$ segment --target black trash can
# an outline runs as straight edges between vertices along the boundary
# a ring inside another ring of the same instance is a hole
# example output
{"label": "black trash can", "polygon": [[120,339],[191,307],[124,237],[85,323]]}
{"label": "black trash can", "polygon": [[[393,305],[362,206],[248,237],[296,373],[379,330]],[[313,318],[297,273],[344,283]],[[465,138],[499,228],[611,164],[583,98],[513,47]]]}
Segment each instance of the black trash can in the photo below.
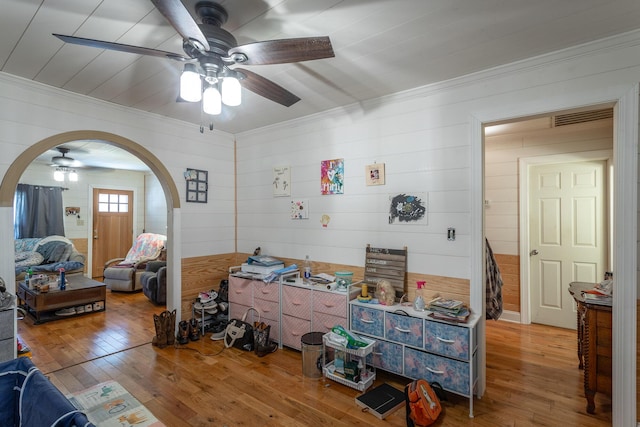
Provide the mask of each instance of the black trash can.
{"label": "black trash can", "polygon": [[302,335],[301,339],[302,361],[302,369],[304,377],[315,378],[320,378],[322,374],[323,333],[321,332],[312,332]]}

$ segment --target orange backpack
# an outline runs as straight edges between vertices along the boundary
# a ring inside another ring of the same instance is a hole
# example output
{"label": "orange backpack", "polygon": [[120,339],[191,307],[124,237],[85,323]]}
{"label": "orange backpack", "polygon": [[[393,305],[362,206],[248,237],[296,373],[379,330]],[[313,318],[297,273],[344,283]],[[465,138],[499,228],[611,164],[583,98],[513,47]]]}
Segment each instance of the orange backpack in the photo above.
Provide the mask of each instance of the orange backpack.
{"label": "orange backpack", "polygon": [[434,388],[439,392],[443,393],[442,387],[437,383],[430,384],[426,380],[418,379],[405,386],[406,410],[406,419],[408,427],[424,427],[433,424],[438,418],[442,410],[440,399]]}

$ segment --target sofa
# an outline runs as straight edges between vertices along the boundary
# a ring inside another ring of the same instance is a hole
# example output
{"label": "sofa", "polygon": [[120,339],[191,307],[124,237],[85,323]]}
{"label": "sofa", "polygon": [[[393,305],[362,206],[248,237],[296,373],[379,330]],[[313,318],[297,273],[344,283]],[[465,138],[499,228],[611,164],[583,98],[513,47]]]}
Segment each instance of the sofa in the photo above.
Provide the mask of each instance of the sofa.
{"label": "sofa", "polygon": [[72,241],[63,236],[52,235],[48,237],[15,239],[14,244],[16,282],[23,280],[26,272],[30,267],[34,273],[57,273],[60,268],[65,268],[66,274],[83,273],[85,265],[85,256],[77,251]]}
{"label": "sofa", "polygon": [[0,397],[0,426],[7,427],[11,426],[32,427],[52,426],[57,427],[95,427],[81,411],[77,410],[74,406],[27,357],[20,357],[0,364]]}
{"label": "sofa", "polygon": [[142,286],[142,290],[145,296],[153,303],[157,305],[162,305],[166,304],[166,261],[152,261],[147,262],[145,271],[140,277],[140,281]]}

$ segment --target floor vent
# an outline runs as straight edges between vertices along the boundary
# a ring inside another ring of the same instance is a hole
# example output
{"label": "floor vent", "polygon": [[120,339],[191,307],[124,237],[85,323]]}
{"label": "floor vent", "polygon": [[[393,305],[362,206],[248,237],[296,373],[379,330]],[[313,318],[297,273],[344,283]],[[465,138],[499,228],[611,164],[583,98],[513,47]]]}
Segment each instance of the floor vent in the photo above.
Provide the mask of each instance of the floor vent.
{"label": "floor vent", "polygon": [[613,109],[609,108],[609,109],[596,110],[565,114],[554,116],[554,126],[556,127],[569,125],[611,118],[613,117]]}

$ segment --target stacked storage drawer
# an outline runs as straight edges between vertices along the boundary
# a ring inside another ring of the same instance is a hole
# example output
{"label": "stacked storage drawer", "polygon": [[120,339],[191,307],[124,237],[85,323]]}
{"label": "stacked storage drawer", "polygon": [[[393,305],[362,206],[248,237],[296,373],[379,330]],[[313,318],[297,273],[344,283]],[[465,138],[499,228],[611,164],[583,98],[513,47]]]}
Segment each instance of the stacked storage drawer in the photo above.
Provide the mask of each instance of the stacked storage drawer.
{"label": "stacked storage drawer", "polygon": [[312,325],[313,331],[327,333],[335,326],[340,325],[348,329],[347,312],[347,300],[344,295],[337,294],[320,290],[313,290],[313,304]]}
{"label": "stacked storage drawer", "polygon": [[12,308],[0,311],[0,362],[7,361],[13,359],[15,356],[16,341],[14,335],[15,310]]}
{"label": "stacked storage drawer", "polygon": [[302,335],[311,331],[311,314],[312,308],[311,289],[307,288],[286,285],[282,287],[282,344],[300,350],[301,350],[301,341]]}
{"label": "stacked storage drawer", "polygon": [[470,402],[470,414],[472,414],[473,392],[477,379],[477,375],[474,358],[477,347],[476,327],[479,317],[475,316],[465,324],[454,324],[432,320],[426,312],[417,312],[407,307],[398,307],[368,304],[350,301],[350,329],[358,333],[376,340],[371,356],[367,363],[381,369],[415,379],[419,378],[438,382],[447,390],[469,398]]}
{"label": "stacked storage drawer", "polygon": [[[253,296],[254,280],[232,276],[229,277],[229,293],[228,297],[229,301],[229,319],[235,318],[240,319],[244,314],[253,304]],[[247,322],[253,322],[253,311],[250,312],[251,317],[247,318]]]}

